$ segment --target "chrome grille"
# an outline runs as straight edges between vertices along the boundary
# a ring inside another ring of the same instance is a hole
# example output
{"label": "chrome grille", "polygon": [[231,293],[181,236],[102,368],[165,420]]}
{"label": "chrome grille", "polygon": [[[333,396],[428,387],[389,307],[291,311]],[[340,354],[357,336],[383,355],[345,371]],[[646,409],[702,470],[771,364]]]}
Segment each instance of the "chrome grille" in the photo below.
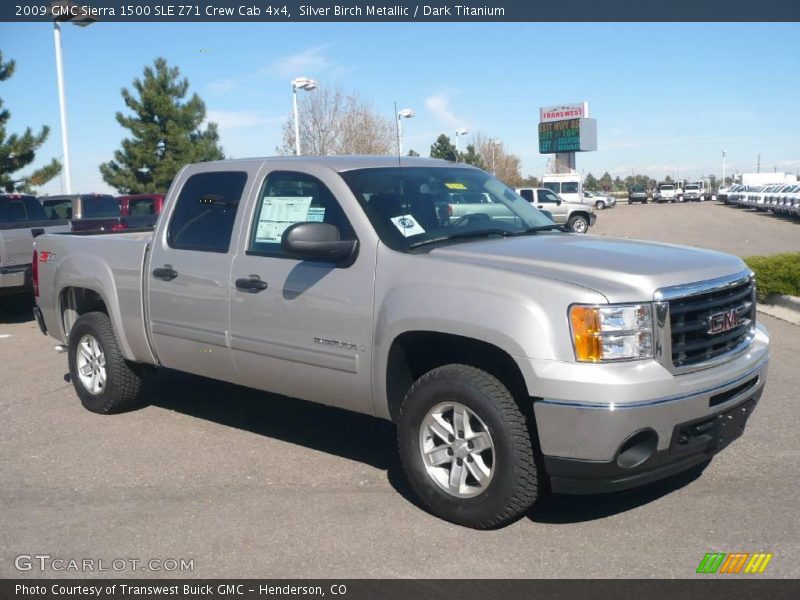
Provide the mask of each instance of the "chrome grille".
{"label": "chrome grille", "polygon": [[[672,365],[677,368],[689,367],[712,361],[738,349],[750,339],[755,322],[754,281],[749,277],[713,288],[708,291],[698,290],[697,294],[668,298]],[[713,332],[712,321],[724,323],[722,331]],[[737,323],[729,328],[734,315]]]}

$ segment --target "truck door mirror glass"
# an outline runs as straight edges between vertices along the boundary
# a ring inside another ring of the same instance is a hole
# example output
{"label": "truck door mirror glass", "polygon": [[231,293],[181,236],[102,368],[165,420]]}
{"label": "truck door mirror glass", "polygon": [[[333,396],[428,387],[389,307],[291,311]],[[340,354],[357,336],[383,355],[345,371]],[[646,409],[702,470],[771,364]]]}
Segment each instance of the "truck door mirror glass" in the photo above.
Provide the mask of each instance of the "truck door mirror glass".
{"label": "truck door mirror glass", "polygon": [[292,225],[283,232],[281,239],[281,246],[284,251],[291,255],[301,258],[339,261],[350,258],[354,255],[357,247],[357,240],[342,240],[338,228],[331,224],[318,222],[303,222]]}

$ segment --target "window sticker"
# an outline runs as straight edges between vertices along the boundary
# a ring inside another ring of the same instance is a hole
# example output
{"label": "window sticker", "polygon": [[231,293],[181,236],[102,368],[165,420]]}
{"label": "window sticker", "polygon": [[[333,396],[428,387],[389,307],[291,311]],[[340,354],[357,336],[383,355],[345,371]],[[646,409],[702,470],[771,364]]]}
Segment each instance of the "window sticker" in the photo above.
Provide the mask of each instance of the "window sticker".
{"label": "window sticker", "polygon": [[324,208],[321,216],[317,213],[312,213],[314,218],[309,218],[310,208],[312,197],[291,197],[269,196],[263,198],[256,234],[255,242],[279,242],[284,231],[293,224],[310,220],[321,220],[324,215]]}
{"label": "window sticker", "polygon": [[412,215],[401,215],[400,216],[394,217],[389,220],[394,224],[404,237],[409,237],[411,236],[425,233],[425,231],[414,218]]}
{"label": "window sticker", "polygon": [[451,182],[453,183],[445,183],[445,186],[450,189],[457,190],[467,190],[467,188],[464,184],[456,182]]}

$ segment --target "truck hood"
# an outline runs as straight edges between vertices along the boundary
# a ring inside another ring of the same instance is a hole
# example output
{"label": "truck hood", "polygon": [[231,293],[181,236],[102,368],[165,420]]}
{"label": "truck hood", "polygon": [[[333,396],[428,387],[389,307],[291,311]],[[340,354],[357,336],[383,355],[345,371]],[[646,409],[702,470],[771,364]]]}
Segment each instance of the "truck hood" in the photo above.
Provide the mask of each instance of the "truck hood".
{"label": "truck hood", "polygon": [[748,269],[742,260],[732,255],[691,247],[626,239],[619,239],[581,234],[541,233],[532,236],[474,241],[434,249],[429,253],[432,258],[510,271],[563,281],[599,292],[612,302],[644,301],[653,299],[654,292],[659,288],[698,282],[740,273]]}

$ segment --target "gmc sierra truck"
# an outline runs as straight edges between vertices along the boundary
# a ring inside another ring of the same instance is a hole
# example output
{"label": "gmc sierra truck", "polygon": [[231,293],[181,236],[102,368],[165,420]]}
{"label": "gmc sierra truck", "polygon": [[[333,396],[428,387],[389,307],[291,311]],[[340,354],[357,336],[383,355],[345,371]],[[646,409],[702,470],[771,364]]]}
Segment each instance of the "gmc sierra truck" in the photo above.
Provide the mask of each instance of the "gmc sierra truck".
{"label": "gmc sierra truck", "polygon": [[35,196],[21,194],[1,194],[0,199],[0,296],[6,296],[30,293],[32,288],[31,267],[31,257],[33,250],[33,238],[46,232],[69,231],[69,226],[66,221],[55,222],[47,219],[44,210]]}
{"label": "gmc sierra truck", "polygon": [[[142,378],[155,368],[166,367],[395,421],[399,452],[407,477],[424,505],[438,516],[474,528],[498,527],[522,515],[545,491],[576,494],[632,488],[691,468],[702,469],[711,457],[739,437],[763,392],[769,357],[768,332],[756,322],[754,276],[738,257],[700,249],[569,233],[504,184],[478,168],[429,159],[385,157],[283,157],[189,164],[176,176],[155,231],[92,235],[42,235],[35,242],[36,317],[41,329],[59,341],[78,397],[88,410],[106,414],[130,409],[142,401]],[[442,193],[485,194],[507,214],[480,212],[442,221],[437,203]]]}

